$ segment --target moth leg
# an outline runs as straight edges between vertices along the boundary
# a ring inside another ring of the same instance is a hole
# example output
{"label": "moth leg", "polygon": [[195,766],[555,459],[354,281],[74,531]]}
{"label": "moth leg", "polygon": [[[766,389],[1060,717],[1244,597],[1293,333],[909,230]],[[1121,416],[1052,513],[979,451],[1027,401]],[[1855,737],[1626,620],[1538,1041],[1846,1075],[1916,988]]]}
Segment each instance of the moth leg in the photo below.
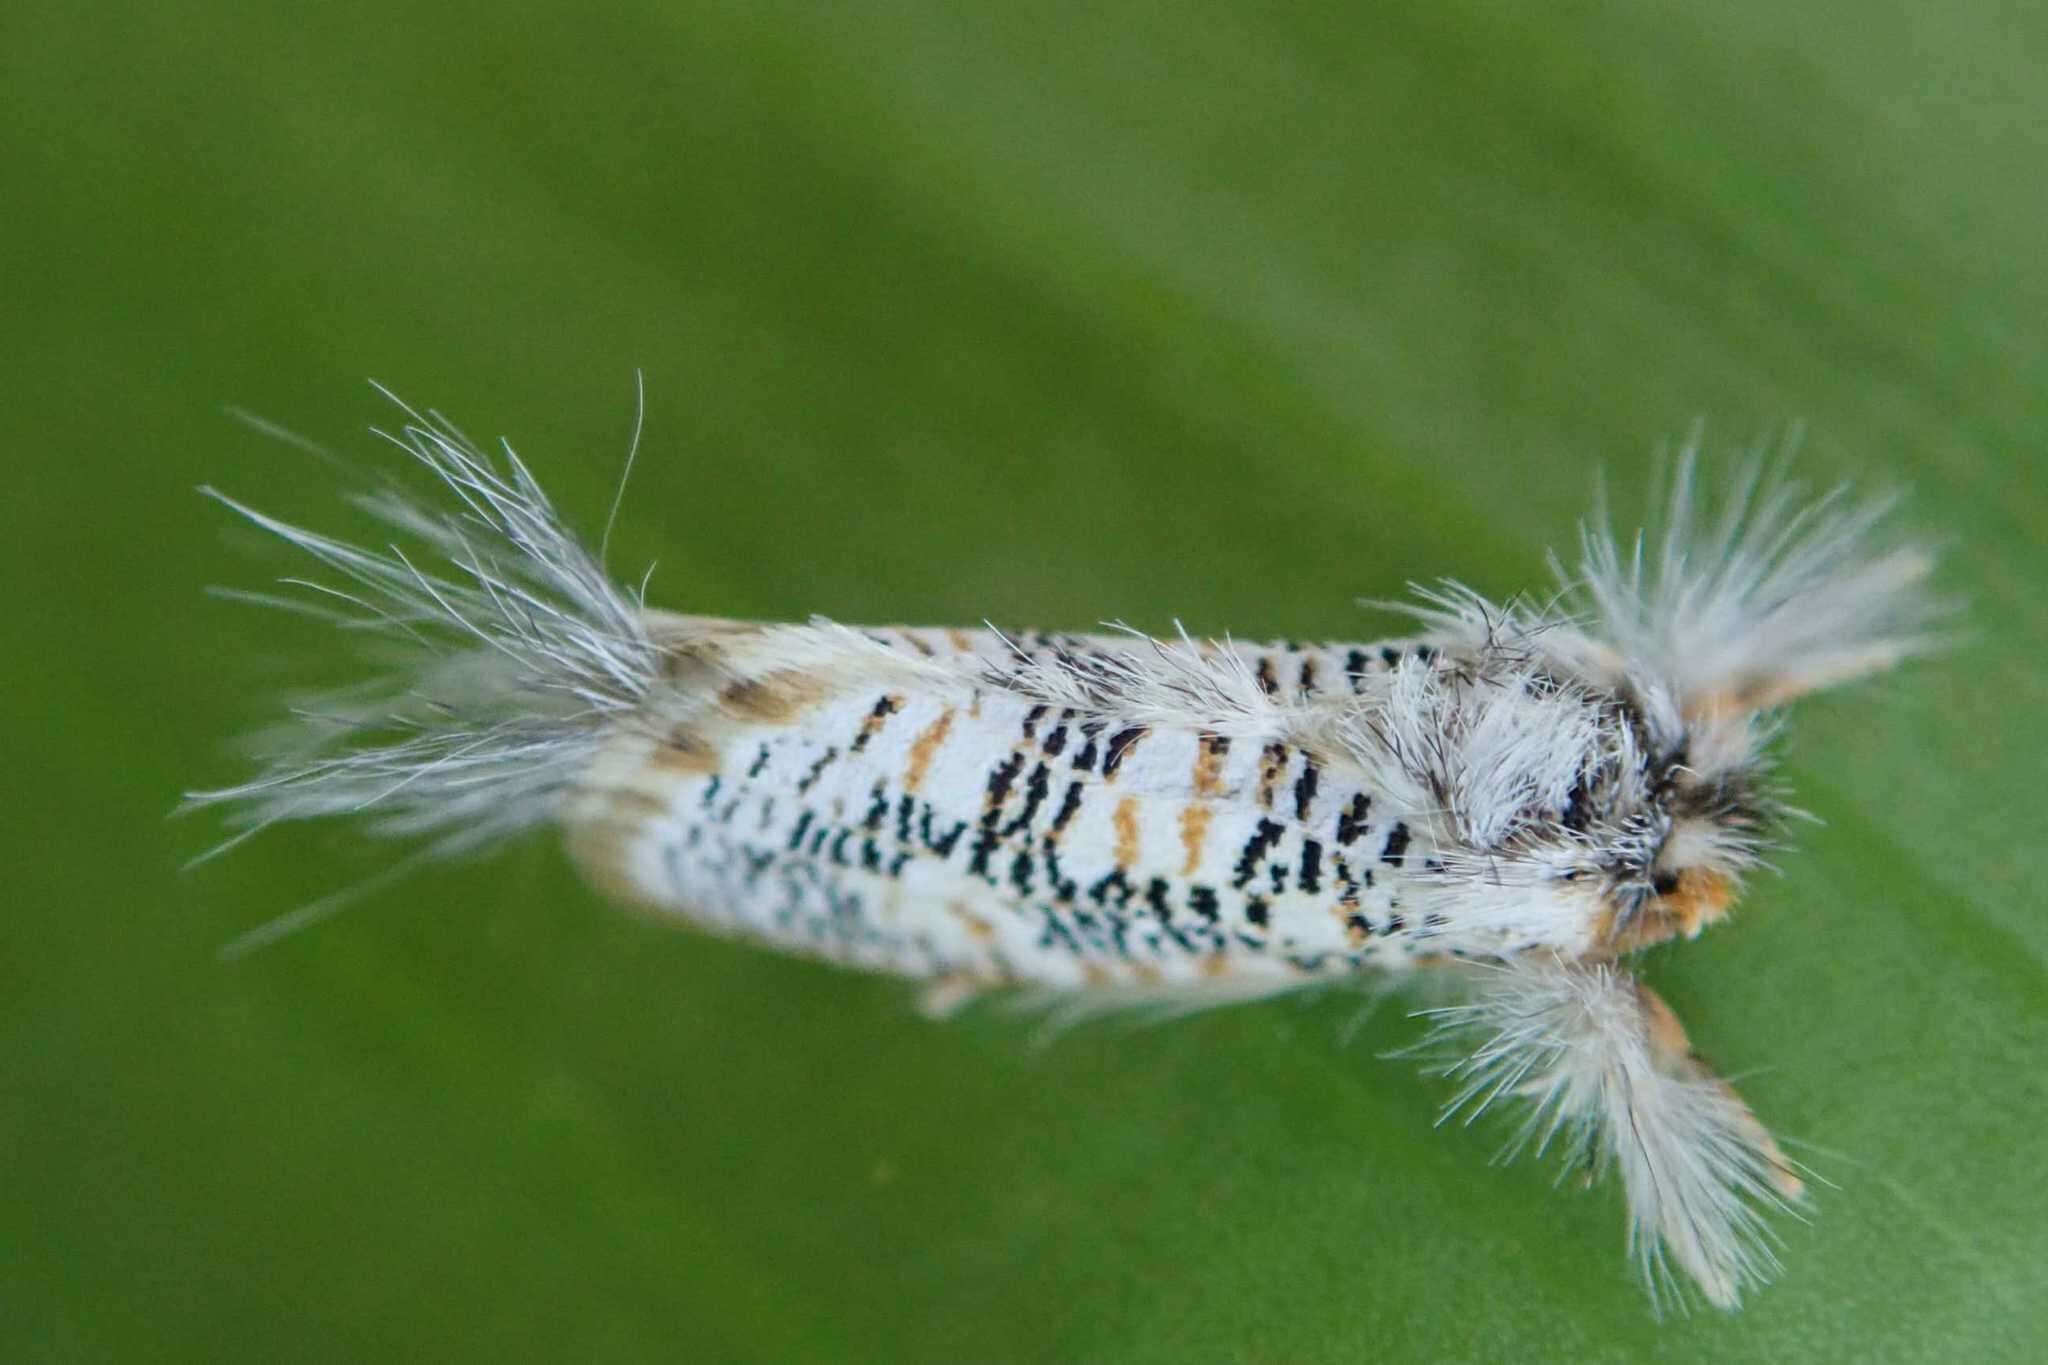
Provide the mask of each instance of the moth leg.
{"label": "moth leg", "polygon": [[1498,1104],[1522,1109],[1507,1151],[1559,1149],[1572,1169],[1591,1177],[1610,1171],[1619,1174],[1629,1209],[1629,1248],[1655,1301],[1674,1293],[1679,1272],[1714,1306],[1733,1309],[1744,1290],[1764,1283],[1779,1268],[1767,1215],[1788,1210],[1804,1189],[1789,1160],[1736,1092],[1695,1053],[1674,1013],[1657,995],[1612,962],[1574,963],[1532,956],[1477,968],[1468,979],[1473,991],[1463,1003],[1422,1012],[1436,1022],[1431,1043],[1452,1059],[1436,1068],[1461,1086],[1444,1111],[1471,1119]]}
{"label": "moth leg", "polygon": [[1637,980],[1634,987],[1642,1010],[1646,1038],[1654,1063],[1662,1073],[1683,1080],[1711,1084],[1734,1105],[1740,1132],[1766,1160],[1768,1180],[1778,1193],[1788,1200],[1800,1199],[1806,1187],[1770,1131],[1761,1123],[1733,1085],[1722,1077],[1695,1051],[1676,1012],[1650,987]]}

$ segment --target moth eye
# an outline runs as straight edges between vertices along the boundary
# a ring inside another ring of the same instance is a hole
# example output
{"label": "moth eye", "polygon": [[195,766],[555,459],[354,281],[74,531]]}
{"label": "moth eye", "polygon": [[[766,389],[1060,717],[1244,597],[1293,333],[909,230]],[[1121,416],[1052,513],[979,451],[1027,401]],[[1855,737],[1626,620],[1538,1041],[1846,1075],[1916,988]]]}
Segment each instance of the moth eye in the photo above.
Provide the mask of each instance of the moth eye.
{"label": "moth eye", "polygon": [[1655,872],[1651,882],[1652,891],[1659,897],[1669,896],[1677,890],[1680,883],[1680,875],[1675,871],[1666,869]]}

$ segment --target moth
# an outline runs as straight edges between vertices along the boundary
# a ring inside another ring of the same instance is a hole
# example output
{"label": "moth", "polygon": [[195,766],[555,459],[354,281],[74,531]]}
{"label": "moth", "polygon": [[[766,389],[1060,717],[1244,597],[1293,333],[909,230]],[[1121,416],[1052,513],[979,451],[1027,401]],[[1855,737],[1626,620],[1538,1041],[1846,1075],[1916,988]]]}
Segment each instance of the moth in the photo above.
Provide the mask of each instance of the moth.
{"label": "moth", "polygon": [[1550,599],[1494,602],[1452,581],[1414,592],[1410,634],[1367,643],[1249,645],[1190,637],[740,621],[652,608],[570,532],[509,444],[489,454],[438,414],[407,410],[390,440],[439,480],[439,506],[386,489],[359,502],[416,549],[355,546],[214,496],[325,567],[297,604],[385,645],[386,662],[359,686],[300,706],[252,781],[192,795],[251,832],[276,822],[342,816],[452,855],[552,824],[589,880],[616,899],[762,945],[922,981],[933,1013],[1006,987],[1114,1005],[1215,1005],[1374,976],[1429,973],[1457,994],[1428,1013],[1456,1113],[1519,1107],[1513,1146],[1558,1147],[1589,1176],[1618,1170],[1628,1205],[1630,1251],[1655,1299],[1692,1287],[1726,1309],[1777,1267],[1769,1218],[1802,1198],[1799,1170],[1737,1094],[1695,1054],[1677,1017],[1628,965],[1633,953],[1719,922],[1789,811],[1769,776],[1769,742],[1787,702],[1880,671],[1930,647],[1929,551],[1880,536],[1887,500],[1815,499],[1750,471],[1716,509],[1701,508],[1690,456],[1680,460],[1661,530],[1624,539],[1590,525]]}

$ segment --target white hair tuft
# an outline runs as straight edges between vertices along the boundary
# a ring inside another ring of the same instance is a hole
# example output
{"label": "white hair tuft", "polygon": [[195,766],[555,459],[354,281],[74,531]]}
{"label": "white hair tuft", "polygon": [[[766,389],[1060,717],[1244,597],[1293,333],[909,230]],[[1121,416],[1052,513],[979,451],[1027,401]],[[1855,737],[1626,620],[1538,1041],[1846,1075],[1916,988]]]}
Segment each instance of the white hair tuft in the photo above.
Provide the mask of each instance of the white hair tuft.
{"label": "white hair tuft", "polygon": [[1627,973],[1609,964],[1582,965],[1533,955],[1474,970],[1478,989],[1468,1002],[1422,1012],[1435,1024],[1425,1048],[1461,1050],[1436,1069],[1461,1084],[1444,1113],[1471,1121],[1501,1100],[1520,1100],[1528,1106],[1504,1154],[1561,1145],[1568,1167],[1591,1177],[1618,1167],[1630,1213],[1630,1249],[1655,1301],[1684,1303],[1671,1268],[1683,1270],[1711,1304],[1736,1307],[1743,1291],[1766,1282],[1779,1266],[1764,1212],[1788,1209],[1802,1188],[1787,1159],[1732,1089],[1694,1057],[1669,1007]]}
{"label": "white hair tuft", "polygon": [[380,551],[355,546],[267,516],[213,489],[202,491],[321,562],[341,583],[283,580],[325,605],[313,608],[344,628],[365,631],[396,647],[397,665],[366,684],[323,695],[296,709],[294,721],[268,736],[268,768],[247,783],[187,794],[188,805],[229,805],[246,833],[276,822],[374,810],[382,833],[435,835],[439,851],[453,852],[484,845],[553,817],[562,791],[587,767],[604,721],[632,714],[656,679],[659,653],[644,628],[638,595],[615,586],[597,560],[566,530],[536,480],[507,444],[502,466],[438,413],[420,414],[400,404],[408,420],[395,434],[379,432],[435,475],[460,506],[433,512],[389,489],[357,498],[359,506],[434,556],[421,561],[395,543]]}

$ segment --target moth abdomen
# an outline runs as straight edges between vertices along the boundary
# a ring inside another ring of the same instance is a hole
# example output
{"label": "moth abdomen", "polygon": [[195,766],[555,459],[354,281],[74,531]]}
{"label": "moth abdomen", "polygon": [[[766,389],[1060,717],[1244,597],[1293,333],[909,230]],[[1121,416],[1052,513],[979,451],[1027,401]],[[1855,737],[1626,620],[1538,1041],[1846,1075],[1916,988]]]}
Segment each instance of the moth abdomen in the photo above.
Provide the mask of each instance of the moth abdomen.
{"label": "moth abdomen", "polygon": [[[1002,691],[978,681],[1002,662],[1003,641],[956,634],[941,647],[921,632],[868,631],[869,645],[895,652],[906,637],[924,642],[905,657],[954,656],[950,683],[884,668],[882,680],[839,687],[790,683],[776,666],[751,675],[749,659],[776,657],[780,627],[761,626],[755,639],[722,627],[723,661],[689,693],[655,696],[649,704],[685,717],[662,728],[627,720],[563,815],[565,825],[609,832],[571,838],[601,884],[631,883],[633,899],[727,931],[864,967],[987,982],[1058,986],[1208,982],[1236,973],[1278,981],[1399,963],[1408,951],[1396,877],[1410,834],[1394,811],[1371,817],[1372,796],[1302,747],[1276,741],[1257,746],[1184,724],[1130,724]],[[674,646],[703,658],[708,646],[685,640]],[[1299,667],[1304,658],[1276,652],[1265,657]]]}

